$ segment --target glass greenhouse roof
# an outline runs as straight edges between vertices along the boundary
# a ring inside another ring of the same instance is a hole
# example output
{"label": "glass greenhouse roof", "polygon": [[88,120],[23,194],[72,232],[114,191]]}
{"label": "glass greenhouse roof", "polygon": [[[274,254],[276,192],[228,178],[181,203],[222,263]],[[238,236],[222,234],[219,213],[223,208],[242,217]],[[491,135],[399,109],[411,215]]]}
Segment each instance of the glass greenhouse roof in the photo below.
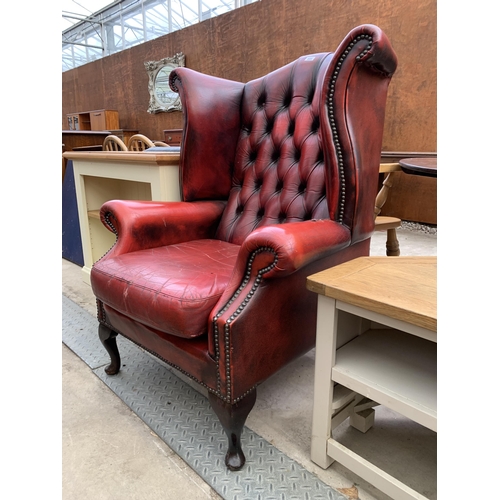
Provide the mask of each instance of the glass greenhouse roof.
{"label": "glass greenhouse roof", "polygon": [[118,0],[112,3],[107,0],[63,0],[62,23],[62,68],[63,72],[87,63],[183,28],[259,0]]}

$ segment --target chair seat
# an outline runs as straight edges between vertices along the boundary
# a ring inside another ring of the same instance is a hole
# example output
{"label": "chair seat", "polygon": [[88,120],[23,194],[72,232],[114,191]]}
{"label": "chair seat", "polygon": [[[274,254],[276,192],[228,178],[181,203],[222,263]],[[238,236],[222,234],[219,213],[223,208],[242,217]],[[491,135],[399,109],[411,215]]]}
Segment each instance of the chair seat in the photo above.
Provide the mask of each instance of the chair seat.
{"label": "chair seat", "polygon": [[401,227],[401,219],[395,217],[383,216],[377,216],[375,219],[375,224],[374,231],[382,231],[390,229],[396,229]]}
{"label": "chair seat", "polygon": [[225,289],[232,274],[240,246],[222,241],[207,239],[133,252],[96,262],[92,270],[92,287],[96,297],[120,312],[145,325],[176,336],[187,338],[199,337],[207,332],[209,314]]}

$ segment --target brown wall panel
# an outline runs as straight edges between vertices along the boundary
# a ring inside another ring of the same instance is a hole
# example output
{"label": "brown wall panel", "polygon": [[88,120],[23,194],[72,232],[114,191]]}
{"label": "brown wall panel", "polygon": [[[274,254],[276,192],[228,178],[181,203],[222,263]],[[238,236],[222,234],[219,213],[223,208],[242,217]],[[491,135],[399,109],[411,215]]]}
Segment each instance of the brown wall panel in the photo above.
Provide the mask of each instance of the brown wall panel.
{"label": "brown wall panel", "polygon": [[[144,67],[144,61],[156,60],[182,52],[186,55],[186,66],[201,72],[238,81],[249,81],[292,61],[302,54],[334,50],[349,30],[360,24],[369,23],[377,25],[386,32],[398,57],[399,65],[389,88],[383,143],[384,151],[436,151],[437,129],[436,95],[437,79],[437,27],[436,0],[409,2],[405,0],[360,0],[355,2],[351,0],[305,2],[301,0],[263,0],[69,71],[62,74],[62,124],[66,128],[66,113],[96,109],[115,109],[119,111],[121,128],[136,129],[154,139],[162,139],[163,129],[182,127],[182,114],[178,112],[152,115],[146,112],[149,102],[148,77]],[[396,181],[387,208],[398,212],[403,205],[410,206],[407,198],[413,196],[415,180],[412,176],[405,176]],[[436,224],[435,208],[400,211],[406,214],[405,219]],[[424,192],[424,197],[435,197],[435,189]],[[435,199],[428,199],[426,207],[435,207]]]}

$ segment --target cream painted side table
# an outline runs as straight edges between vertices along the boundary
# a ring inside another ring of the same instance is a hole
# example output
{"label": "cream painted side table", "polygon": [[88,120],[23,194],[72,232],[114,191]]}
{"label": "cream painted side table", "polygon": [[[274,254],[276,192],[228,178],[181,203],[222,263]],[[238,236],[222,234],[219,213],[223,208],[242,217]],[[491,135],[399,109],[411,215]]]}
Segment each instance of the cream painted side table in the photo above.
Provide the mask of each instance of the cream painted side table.
{"label": "cream painted side table", "polygon": [[90,271],[93,264],[113,246],[116,237],[104,227],[100,220],[99,211],[102,204],[112,199],[167,201],[180,201],[179,180],[179,151],[151,153],[145,152],[65,152],[62,157],[73,161],[73,166],[84,262],[82,270],[84,281],[90,285]]}
{"label": "cream painted side table", "polygon": [[421,499],[426,498],[332,438],[332,430],[349,417],[350,425],[365,432],[373,425],[374,405],[383,405],[432,430],[437,432],[437,355],[436,257],[361,257],[311,276],[307,279],[307,288],[318,294],[318,307],[311,459],[324,469],[336,460],[394,499]]}

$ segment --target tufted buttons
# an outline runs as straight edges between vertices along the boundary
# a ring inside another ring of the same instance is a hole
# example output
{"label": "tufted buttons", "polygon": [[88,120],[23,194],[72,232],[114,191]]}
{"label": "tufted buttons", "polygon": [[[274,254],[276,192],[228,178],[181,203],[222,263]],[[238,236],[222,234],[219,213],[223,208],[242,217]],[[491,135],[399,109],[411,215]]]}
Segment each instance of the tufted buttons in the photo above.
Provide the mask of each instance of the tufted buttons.
{"label": "tufted buttons", "polygon": [[294,152],[294,159],[297,163],[299,161],[301,157],[301,153],[300,149],[296,149]]}
{"label": "tufted buttons", "polygon": [[249,152],[249,161],[251,162],[255,162],[257,158],[257,151],[253,150]]}
{"label": "tufted buttons", "polygon": [[312,85],[311,88],[309,90],[307,98],[307,102],[310,106],[312,104],[315,92],[315,89]]}
{"label": "tufted buttons", "polygon": [[278,221],[279,223],[283,223],[285,222],[287,218],[287,214],[283,212],[281,212],[278,217]]}
{"label": "tufted buttons", "polygon": [[295,129],[295,121],[293,120],[291,120],[288,127],[288,134],[289,136],[293,136]]}
{"label": "tufted buttons", "polygon": [[263,183],[263,180],[260,178],[256,178],[255,181],[254,185],[257,190],[261,188]]}
{"label": "tufted buttons", "polygon": [[319,116],[314,116],[313,120],[311,124],[311,133],[317,133],[318,129],[319,129],[320,123]]}
{"label": "tufted buttons", "polygon": [[266,102],[267,96],[265,92],[262,92],[258,98],[257,102],[257,106],[260,108],[262,108],[265,106]]}
{"label": "tufted buttons", "polygon": [[258,219],[262,219],[263,215],[264,217],[265,212],[265,208],[263,207],[261,207],[257,212],[256,216]]}
{"label": "tufted buttons", "polygon": [[277,184],[276,187],[276,192],[280,192],[283,188],[284,184],[282,180],[280,179]]}
{"label": "tufted buttons", "polygon": [[300,193],[304,193],[306,189],[307,185],[304,181],[302,181],[299,186],[298,188],[298,192]]}
{"label": "tufted buttons", "polygon": [[269,118],[266,124],[266,128],[265,131],[269,135],[272,131],[274,125],[275,117],[273,116]]}
{"label": "tufted buttons", "polygon": [[242,211],[243,213],[244,207],[243,205],[238,205],[235,212],[236,212],[236,215],[241,215]]}
{"label": "tufted buttons", "polygon": [[286,91],[284,95],[282,107],[287,108],[290,106],[292,100],[293,92],[292,94],[292,89],[289,87]]}
{"label": "tufted buttons", "polygon": [[271,158],[272,162],[275,162],[279,160],[280,156],[281,153],[279,149],[274,149],[271,155]]}

